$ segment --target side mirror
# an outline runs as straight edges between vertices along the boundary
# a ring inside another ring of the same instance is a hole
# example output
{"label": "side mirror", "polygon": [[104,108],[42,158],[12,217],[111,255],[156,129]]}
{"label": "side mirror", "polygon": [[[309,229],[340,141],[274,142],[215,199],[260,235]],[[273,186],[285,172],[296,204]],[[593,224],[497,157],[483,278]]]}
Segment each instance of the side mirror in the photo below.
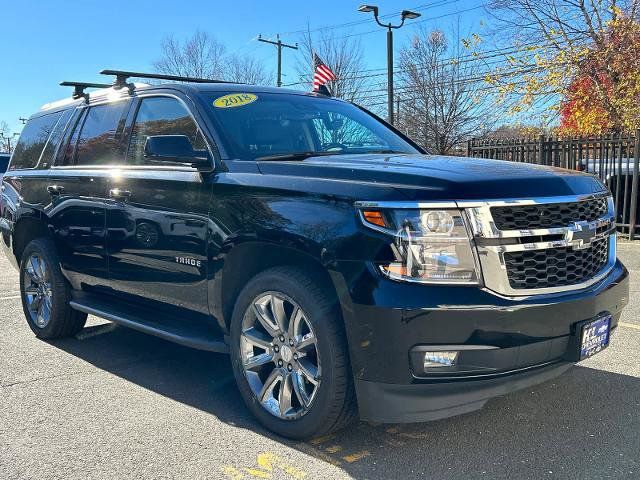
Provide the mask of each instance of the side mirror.
{"label": "side mirror", "polygon": [[207,150],[194,150],[190,140],[186,135],[158,135],[147,137],[144,149],[144,157],[154,162],[184,163],[189,164],[201,171],[212,171],[210,155]]}

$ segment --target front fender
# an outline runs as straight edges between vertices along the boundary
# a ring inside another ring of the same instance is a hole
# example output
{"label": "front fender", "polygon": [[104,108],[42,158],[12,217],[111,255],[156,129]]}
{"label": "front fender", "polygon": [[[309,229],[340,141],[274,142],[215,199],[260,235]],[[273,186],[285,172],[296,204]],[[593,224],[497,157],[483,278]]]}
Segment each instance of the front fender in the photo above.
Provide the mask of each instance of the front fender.
{"label": "front fender", "polygon": [[324,280],[330,278],[327,270],[342,249],[341,245],[353,236],[357,229],[357,218],[352,201],[316,195],[243,187],[242,192],[217,184],[210,211],[209,246],[209,309],[222,328],[226,330],[238,294],[250,279],[262,270],[278,265],[302,265]]}

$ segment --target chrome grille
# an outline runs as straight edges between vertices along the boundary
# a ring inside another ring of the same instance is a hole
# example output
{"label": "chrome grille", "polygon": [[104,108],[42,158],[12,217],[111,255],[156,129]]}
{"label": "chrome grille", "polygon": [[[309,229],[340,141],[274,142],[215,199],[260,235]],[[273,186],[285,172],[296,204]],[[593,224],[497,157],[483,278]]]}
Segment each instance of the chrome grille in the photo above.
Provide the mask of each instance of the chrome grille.
{"label": "chrome grille", "polygon": [[513,289],[529,289],[548,288],[578,284],[589,280],[604,268],[608,260],[608,240],[604,238],[590,244],[586,249],[576,250],[572,247],[562,247],[550,249],[515,252],[505,252],[504,257],[509,283]]}
{"label": "chrome grille", "polygon": [[476,242],[484,283],[487,288],[503,295],[516,296],[526,296],[551,293],[568,292],[590,286],[605,276],[616,262],[615,221],[613,199],[604,192],[599,194],[576,196],[457,202],[458,206],[466,211],[471,229]]}
{"label": "chrome grille", "polygon": [[549,228],[565,227],[573,222],[584,221],[591,222],[604,216],[608,209],[606,197],[598,197],[583,201],[570,203],[558,203],[527,205],[510,205],[491,208],[491,213],[496,226],[500,230],[540,229]]}

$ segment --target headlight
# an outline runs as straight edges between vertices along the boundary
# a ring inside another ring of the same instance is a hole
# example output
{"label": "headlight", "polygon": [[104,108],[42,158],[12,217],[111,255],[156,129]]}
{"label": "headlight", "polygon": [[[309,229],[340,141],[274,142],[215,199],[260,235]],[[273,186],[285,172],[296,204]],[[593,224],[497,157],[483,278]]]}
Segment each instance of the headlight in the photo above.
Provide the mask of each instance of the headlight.
{"label": "headlight", "polygon": [[391,258],[376,261],[383,274],[392,279],[426,283],[445,283],[478,284],[480,275],[468,232],[461,211],[452,209],[427,210],[423,209],[365,209],[360,210],[362,221],[366,226],[392,235],[394,240],[391,246]]}

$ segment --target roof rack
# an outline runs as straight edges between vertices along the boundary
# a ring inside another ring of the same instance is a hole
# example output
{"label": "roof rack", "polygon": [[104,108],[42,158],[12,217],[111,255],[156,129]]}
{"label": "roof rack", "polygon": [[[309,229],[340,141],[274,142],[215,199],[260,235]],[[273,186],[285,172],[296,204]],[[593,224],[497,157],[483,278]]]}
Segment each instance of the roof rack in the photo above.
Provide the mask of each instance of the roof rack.
{"label": "roof rack", "polygon": [[83,93],[86,88],[111,88],[113,85],[108,84],[85,82],[64,81],[59,84],[61,86],[70,86],[74,87],[74,90],[72,96],[73,99],[83,98],[82,97],[86,98],[87,94]]}
{"label": "roof rack", "polygon": [[100,73],[104,75],[112,75],[116,77],[113,84],[114,88],[121,88],[126,87],[133,90],[133,85],[126,82],[130,77],[138,78],[144,78],[166,80],[187,82],[194,83],[239,83],[216,79],[210,79],[162,74],[137,72],[114,70],[102,70]]}

